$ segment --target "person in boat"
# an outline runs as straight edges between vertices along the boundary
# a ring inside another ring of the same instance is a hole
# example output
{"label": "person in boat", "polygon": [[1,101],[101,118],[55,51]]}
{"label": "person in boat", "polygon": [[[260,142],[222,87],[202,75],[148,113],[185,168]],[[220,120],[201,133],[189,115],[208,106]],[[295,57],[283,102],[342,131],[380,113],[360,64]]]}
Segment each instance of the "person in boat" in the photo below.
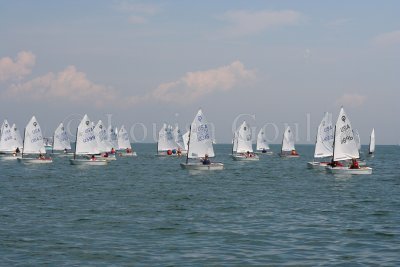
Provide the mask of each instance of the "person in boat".
{"label": "person in boat", "polygon": [[299,154],[295,151],[297,150],[292,150],[291,153],[292,156],[296,156]]}
{"label": "person in boat", "polygon": [[358,161],[354,158],[353,157],[352,162],[350,166],[350,169],[359,169],[360,168],[359,165]]}
{"label": "person in boat", "polygon": [[253,154],[248,151],[247,151],[245,155],[246,158],[253,157]]}
{"label": "person in boat", "polygon": [[182,152],[180,148],[178,148],[177,152],[177,156],[181,156],[182,154]]}
{"label": "person in boat", "polygon": [[341,162],[332,160],[331,163],[327,164],[330,165],[332,167],[343,167],[343,164]]}
{"label": "person in boat", "polygon": [[15,153],[20,153],[20,150],[18,146],[15,151]]}
{"label": "person in boat", "polygon": [[103,157],[108,157],[109,156],[108,152],[105,152],[105,154],[103,154]]}
{"label": "person in boat", "polygon": [[266,153],[267,151],[264,147],[262,150],[262,153]]}
{"label": "person in boat", "polygon": [[126,148],[126,153],[131,153],[132,152],[130,148]]}
{"label": "person in boat", "polygon": [[202,160],[202,164],[205,165],[210,165],[211,163],[209,159],[208,154],[205,154],[204,160],[203,158]]}
{"label": "person in boat", "polygon": [[113,147],[111,150],[111,154],[115,154],[115,149]]}
{"label": "person in boat", "polygon": [[95,155],[92,155],[91,158],[92,161],[96,160],[96,159]]}
{"label": "person in boat", "polygon": [[67,153],[67,149],[65,147],[64,151],[65,155]]}
{"label": "person in boat", "polygon": [[46,159],[45,158],[45,156],[40,153],[38,158],[42,160]]}

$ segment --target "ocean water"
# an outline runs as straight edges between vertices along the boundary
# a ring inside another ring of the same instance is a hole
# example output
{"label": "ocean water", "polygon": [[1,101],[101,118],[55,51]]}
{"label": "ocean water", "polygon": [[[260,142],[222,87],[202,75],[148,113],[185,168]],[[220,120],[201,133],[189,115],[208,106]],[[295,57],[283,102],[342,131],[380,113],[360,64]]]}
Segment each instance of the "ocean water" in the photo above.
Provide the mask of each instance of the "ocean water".
{"label": "ocean water", "polygon": [[[234,162],[229,156],[231,147],[227,145],[216,145],[217,160],[225,163],[224,171],[189,173],[178,165],[184,159],[155,157],[155,144],[136,144],[137,158],[122,158],[106,166],[79,167],[70,165],[67,158],[55,158],[52,165],[25,165],[12,161],[0,161],[0,266],[242,266],[252,265],[275,266],[281,265],[308,266],[400,266],[400,146],[378,146],[375,158],[367,158],[368,165],[374,168],[372,175],[339,177],[306,168],[306,162],[312,158],[313,146],[298,146],[298,151],[302,156],[297,159],[281,159],[276,155],[262,156],[259,162]],[[271,146],[276,153],[280,146]]]}

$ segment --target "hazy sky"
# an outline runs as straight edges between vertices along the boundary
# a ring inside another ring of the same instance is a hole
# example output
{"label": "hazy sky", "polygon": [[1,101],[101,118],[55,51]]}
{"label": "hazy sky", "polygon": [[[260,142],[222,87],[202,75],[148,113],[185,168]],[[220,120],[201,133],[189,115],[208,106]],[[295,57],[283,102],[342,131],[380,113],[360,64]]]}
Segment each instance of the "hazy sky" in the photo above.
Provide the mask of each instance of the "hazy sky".
{"label": "hazy sky", "polygon": [[232,124],[239,114],[245,114],[238,119],[238,126],[244,118],[253,126],[268,125],[270,140],[278,133],[275,143],[280,143],[284,124],[298,125],[298,143],[314,142],[316,129],[325,111],[332,112],[335,122],[341,105],[345,107],[354,127],[360,131],[362,143],[368,143],[370,131],[375,127],[378,144],[397,144],[400,140],[400,104],[400,1],[283,1],[98,1],[0,1],[0,120],[7,119],[22,129],[34,114],[47,134],[51,135],[59,122],[73,120],[73,128],[79,116],[87,113],[91,119],[107,121],[107,114],[112,114],[113,123],[133,128],[136,139],[141,140],[143,135],[142,128],[147,128],[147,138],[143,141],[152,141],[154,129],[158,132],[163,122],[186,124],[190,122],[200,106],[210,122],[215,124],[217,142],[229,142],[232,137]]}

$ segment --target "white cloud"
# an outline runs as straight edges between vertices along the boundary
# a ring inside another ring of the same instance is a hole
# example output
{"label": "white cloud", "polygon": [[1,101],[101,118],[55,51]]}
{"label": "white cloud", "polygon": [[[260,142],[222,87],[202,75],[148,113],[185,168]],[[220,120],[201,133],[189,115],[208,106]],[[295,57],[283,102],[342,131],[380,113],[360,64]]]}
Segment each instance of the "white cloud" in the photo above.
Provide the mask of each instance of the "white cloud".
{"label": "white cloud", "polygon": [[121,1],[116,4],[115,9],[119,11],[119,12],[131,14],[130,15],[128,19],[129,23],[134,24],[144,24],[148,22],[148,17],[153,16],[160,12],[160,6],[152,4],[133,3],[126,1]]}
{"label": "white cloud", "polygon": [[30,74],[32,68],[35,64],[36,58],[32,52],[22,51],[17,54],[15,61],[9,57],[5,57],[0,59],[0,82],[10,80],[17,80],[21,79],[25,76]]}
{"label": "white cloud", "polygon": [[243,82],[251,80],[255,78],[255,71],[245,69],[244,65],[239,61],[235,61],[229,65],[204,71],[190,72],[176,81],[160,84],[158,88],[151,93],[151,98],[161,101],[169,102],[184,103],[191,102],[199,98],[217,91],[221,91],[226,92],[231,90]]}
{"label": "white cloud", "polygon": [[267,29],[275,27],[283,26],[294,25],[300,22],[302,16],[299,12],[291,10],[275,11],[264,10],[260,11],[254,11],[254,12],[243,10],[238,10],[234,11],[228,11],[218,18],[230,24],[226,31],[229,35],[250,35],[259,33]]}
{"label": "white cloud", "polygon": [[385,46],[396,45],[400,45],[400,30],[396,31],[394,31],[381,34],[377,36],[373,39],[373,42],[378,45]]}
{"label": "white cloud", "polygon": [[367,98],[366,96],[358,94],[343,94],[336,102],[338,105],[342,106],[346,106],[357,107],[362,106],[365,102]]}
{"label": "white cloud", "polygon": [[114,101],[116,97],[115,91],[111,88],[96,84],[88,80],[85,73],[77,71],[74,66],[68,66],[66,69],[56,74],[52,72],[24,83],[12,85],[5,93],[6,96],[24,100],[56,101],[61,102],[75,102],[86,103],[89,105],[103,106],[110,101]]}

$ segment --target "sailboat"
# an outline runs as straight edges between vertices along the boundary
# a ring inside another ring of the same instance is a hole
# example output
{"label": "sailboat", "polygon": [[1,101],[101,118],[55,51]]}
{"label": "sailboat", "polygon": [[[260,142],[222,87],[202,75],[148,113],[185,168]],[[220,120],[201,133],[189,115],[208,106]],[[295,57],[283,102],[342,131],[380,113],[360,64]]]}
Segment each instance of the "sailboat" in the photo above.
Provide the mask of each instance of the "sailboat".
{"label": "sailboat", "polygon": [[308,168],[317,168],[324,169],[330,162],[316,161],[315,159],[320,158],[325,158],[332,157],[333,153],[333,144],[334,134],[331,115],[327,111],[319,125],[317,132],[316,139],[314,155],[314,161],[307,163]]}
{"label": "sailboat", "polygon": [[122,125],[118,133],[118,150],[120,150],[119,155],[120,156],[137,156],[136,152],[133,151],[131,145],[129,138],[129,136],[127,130],[126,130],[124,125]]}
{"label": "sailboat", "polygon": [[354,129],[353,133],[355,142],[356,142],[357,148],[360,154],[361,152],[361,141],[359,133],[357,129]]}
{"label": "sailboat", "polygon": [[14,124],[11,128],[7,120],[5,120],[2,125],[0,129],[0,159],[3,160],[7,160],[16,159],[21,156],[19,152],[21,147],[22,149],[22,144],[18,146],[18,144],[14,139],[14,129],[15,125]]}
{"label": "sailboat", "polygon": [[283,157],[289,157],[291,158],[295,157],[299,157],[299,155],[296,151],[295,146],[295,138],[291,129],[290,126],[287,126],[283,135],[281,151],[280,156]]}
{"label": "sailboat", "polygon": [[254,152],[253,154],[252,141],[252,134],[251,129],[249,125],[246,121],[244,121],[239,128],[235,134],[235,136],[233,146],[233,152],[232,157],[234,160],[241,161],[252,161],[259,160],[259,158]]}
{"label": "sailboat", "polygon": [[[26,126],[24,133],[23,146],[21,158],[18,158],[19,161],[25,163],[51,163],[53,162],[51,158],[45,157],[46,151],[43,139],[41,128],[34,115]],[[28,154],[30,155],[39,154],[39,156],[35,158],[27,158],[26,155]]]}
{"label": "sailboat", "polygon": [[21,150],[23,146],[23,140],[19,131],[15,124],[13,124],[11,130],[12,137],[14,141],[14,145],[15,149]]}
{"label": "sailboat", "polygon": [[60,123],[54,133],[53,140],[52,152],[54,155],[54,151],[58,151],[58,153],[61,151],[63,151],[63,156],[64,154],[66,155],[68,150],[71,150],[71,145],[70,140],[66,131],[64,127],[63,123]]}
{"label": "sailboat", "polygon": [[160,156],[172,155],[176,155],[176,153],[178,146],[175,141],[172,128],[171,126],[164,123],[163,126],[159,132],[158,138],[157,149],[157,155]]}
{"label": "sailboat", "polygon": [[351,125],[350,121],[342,106],[335,127],[334,134],[333,157],[333,162],[335,166],[329,165],[325,168],[329,173],[338,174],[372,174],[372,168],[368,167],[363,167],[353,168],[350,166],[338,166],[336,162],[359,159],[359,153],[357,145]]}
{"label": "sailboat", "polygon": [[369,149],[369,153],[367,153],[371,156],[373,156],[375,152],[375,132],[373,127],[370,137]]}
{"label": "sailboat", "polygon": [[[97,158],[93,155],[99,154],[98,146],[92,125],[86,113],[78,126],[77,131],[76,138],[76,142],[74,154],[74,158],[69,160],[72,165],[105,165],[109,162],[102,158]],[[78,156],[86,156],[83,158],[78,158]],[[93,156],[90,158],[89,156]]]}
{"label": "sailboat", "polygon": [[184,150],[187,152],[188,147],[189,135],[190,132],[188,130],[186,133],[182,135],[183,140],[184,144]]}
{"label": "sailboat", "polygon": [[177,153],[184,154],[188,153],[187,152],[186,148],[185,150],[184,140],[178,125],[177,123],[173,131],[173,135],[175,140],[175,142],[177,145]]}
{"label": "sailboat", "polygon": [[261,154],[266,154],[270,155],[274,153],[271,151],[267,141],[264,128],[261,128],[257,136],[256,150],[258,154],[263,153]]}
{"label": "sailboat", "polygon": [[[206,119],[201,109],[200,109],[196,115],[193,121],[190,126],[188,141],[188,146],[186,162],[180,164],[183,169],[194,170],[222,170],[224,167],[223,163],[217,163],[211,162],[204,160],[207,158],[211,158],[215,156],[212,142],[211,138],[212,134],[211,129],[208,124]],[[203,159],[202,162],[189,162],[189,159]]]}
{"label": "sailboat", "polygon": [[111,148],[110,149],[107,153],[106,155],[108,155],[107,159],[110,160],[116,160],[116,150],[118,147],[118,141],[117,128],[113,128],[110,124],[107,130],[107,134],[108,142]]}
{"label": "sailboat", "polygon": [[108,132],[106,128],[101,120],[99,120],[97,124],[95,126],[93,130],[94,135],[97,143],[97,147],[98,153],[99,153],[101,158],[108,160],[116,160],[115,156],[116,155],[112,156],[109,154],[112,148],[112,144],[110,143],[109,138]]}

